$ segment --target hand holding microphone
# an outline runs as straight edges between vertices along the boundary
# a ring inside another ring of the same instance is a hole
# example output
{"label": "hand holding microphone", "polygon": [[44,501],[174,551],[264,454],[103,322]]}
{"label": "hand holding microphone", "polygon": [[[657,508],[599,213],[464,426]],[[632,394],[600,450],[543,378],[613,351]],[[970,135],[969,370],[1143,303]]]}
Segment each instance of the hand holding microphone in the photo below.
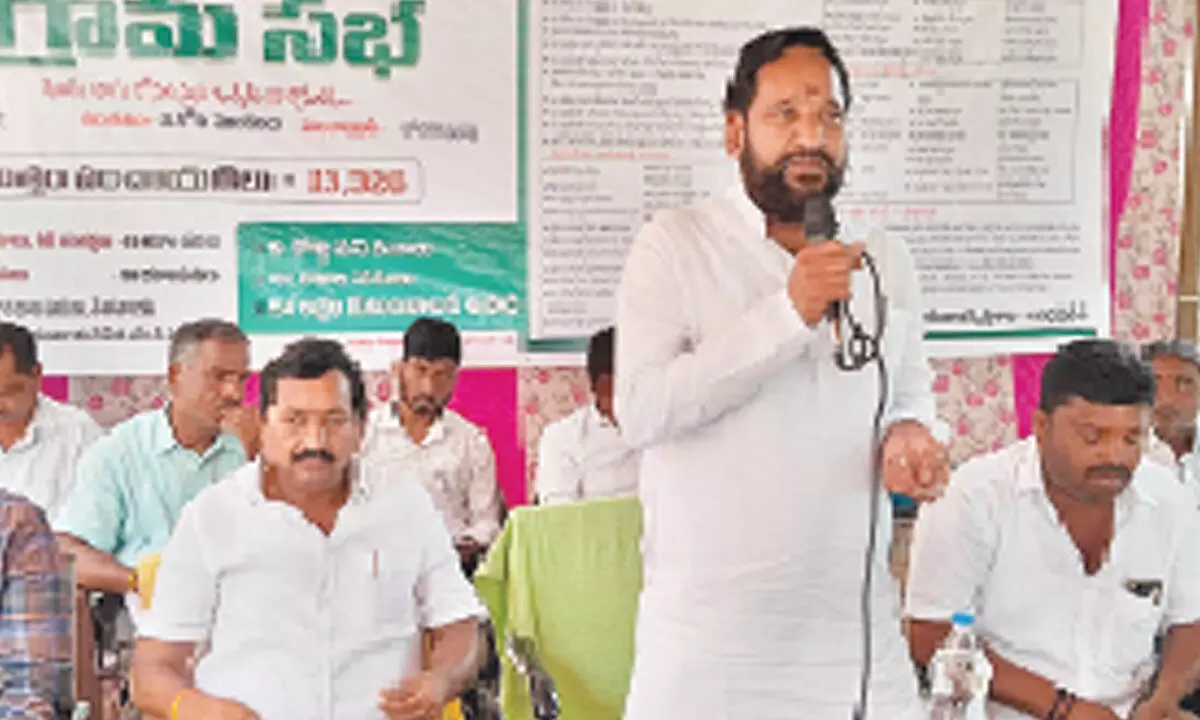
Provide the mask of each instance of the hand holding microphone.
{"label": "hand holding microphone", "polygon": [[794,307],[807,327],[815,327],[826,314],[832,304],[849,300],[851,296],[851,273],[861,266],[864,247],[862,243],[847,245],[835,241],[809,243],[795,254],[795,261],[788,280],[788,293]]}
{"label": "hand holding microphone", "polygon": [[861,267],[864,245],[858,244],[848,246],[836,240],[839,225],[830,198],[824,195],[818,195],[807,199],[804,205],[803,222],[805,245],[796,253],[794,265],[788,281],[789,294],[797,311],[807,326],[814,327],[824,315],[837,324],[845,314],[845,304],[851,297],[851,272]]}

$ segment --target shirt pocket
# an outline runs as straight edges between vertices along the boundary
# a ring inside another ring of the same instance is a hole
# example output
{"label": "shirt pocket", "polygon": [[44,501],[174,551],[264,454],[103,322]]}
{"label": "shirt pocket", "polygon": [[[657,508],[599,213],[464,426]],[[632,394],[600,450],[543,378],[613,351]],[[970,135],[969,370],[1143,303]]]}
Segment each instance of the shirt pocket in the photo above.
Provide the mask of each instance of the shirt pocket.
{"label": "shirt pocket", "polygon": [[414,589],[417,581],[418,559],[413,551],[407,553],[394,549],[385,548],[370,552],[367,563],[371,578],[370,589],[371,621],[376,628],[405,633],[412,632],[416,625]]}
{"label": "shirt pocket", "polygon": [[439,497],[452,499],[455,495],[454,491],[453,474],[452,470],[443,463],[438,463],[429,465],[427,472],[430,487],[433,493]]}
{"label": "shirt pocket", "polygon": [[1122,586],[1115,589],[1103,630],[1106,637],[1104,663],[1119,674],[1137,675],[1141,666],[1153,663],[1155,638],[1163,620],[1163,608],[1150,597],[1140,597]]}

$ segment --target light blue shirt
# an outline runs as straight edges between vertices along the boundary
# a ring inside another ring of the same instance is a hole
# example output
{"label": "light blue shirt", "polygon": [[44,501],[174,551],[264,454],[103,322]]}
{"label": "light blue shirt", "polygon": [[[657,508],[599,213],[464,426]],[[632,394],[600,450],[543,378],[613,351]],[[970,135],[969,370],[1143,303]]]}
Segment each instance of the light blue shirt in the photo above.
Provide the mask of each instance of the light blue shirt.
{"label": "light blue shirt", "polygon": [[99,550],[113,554],[119,563],[133,567],[144,554],[159,552],[169,539],[183,507],[202,490],[245,464],[247,459],[243,446],[234,435],[221,435],[203,455],[179,446],[170,425],[166,409],[144,412],[116,426],[82,455],[76,469],[76,482],[53,523],[55,532],[71,534]]}

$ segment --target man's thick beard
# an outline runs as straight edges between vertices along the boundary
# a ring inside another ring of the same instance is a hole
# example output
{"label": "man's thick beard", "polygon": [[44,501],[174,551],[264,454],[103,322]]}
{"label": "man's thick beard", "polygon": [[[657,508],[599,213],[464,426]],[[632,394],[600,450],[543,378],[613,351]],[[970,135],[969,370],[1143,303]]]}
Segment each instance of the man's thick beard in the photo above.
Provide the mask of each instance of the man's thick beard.
{"label": "man's thick beard", "polygon": [[[845,167],[840,167],[826,154],[820,151],[795,153],[784,157],[770,167],[762,167],[756,161],[752,147],[747,143],[739,158],[740,171],[747,194],[755,205],[768,217],[782,223],[801,224],[804,220],[806,203],[811,197],[824,196],[831,199],[837,195],[844,182]],[[784,176],[786,166],[791,160],[817,158],[822,164],[826,172],[826,182],[823,188],[815,192],[802,193],[789,186]]]}

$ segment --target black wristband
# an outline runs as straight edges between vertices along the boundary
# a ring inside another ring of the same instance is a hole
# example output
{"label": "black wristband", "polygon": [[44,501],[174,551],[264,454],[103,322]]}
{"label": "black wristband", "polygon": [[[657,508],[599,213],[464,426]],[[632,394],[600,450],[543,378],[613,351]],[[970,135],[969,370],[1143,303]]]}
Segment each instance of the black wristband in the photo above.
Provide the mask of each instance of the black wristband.
{"label": "black wristband", "polygon": [[1056,689],[1056,697],[1053,705],[1045,720],[1068,720],[1072,710],[1078,699],[1076,695],[1062,688]]}
{"label": "black wristband", "polygon": [[1066,696],[1067,698],[1066,702],[1061,710],[1059,720],[1068,720],[1075,705],[1078,699],[1074,694],[1068,692]]}
{"label": "black wristband", "polygon": [[1066,690],[1058,687],[1054,702],[1051,708],[1043,720],[1060,720],[1066,714],[1060,715],[1060,711],[1068,701],[1068,694]]}

